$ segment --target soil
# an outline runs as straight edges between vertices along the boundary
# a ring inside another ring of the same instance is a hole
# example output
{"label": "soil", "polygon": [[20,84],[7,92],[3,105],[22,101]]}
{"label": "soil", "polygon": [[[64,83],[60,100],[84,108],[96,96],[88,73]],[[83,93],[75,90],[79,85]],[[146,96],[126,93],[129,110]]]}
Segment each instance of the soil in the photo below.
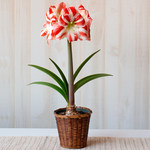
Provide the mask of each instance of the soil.
{"label": "soil", "polygon": [[[77,114],[80,114],[78,115],[83,114],[87,114],[85,112],[81,111],[77,111]],[[66,115],[66,112],[58,112],[59,115]]]}

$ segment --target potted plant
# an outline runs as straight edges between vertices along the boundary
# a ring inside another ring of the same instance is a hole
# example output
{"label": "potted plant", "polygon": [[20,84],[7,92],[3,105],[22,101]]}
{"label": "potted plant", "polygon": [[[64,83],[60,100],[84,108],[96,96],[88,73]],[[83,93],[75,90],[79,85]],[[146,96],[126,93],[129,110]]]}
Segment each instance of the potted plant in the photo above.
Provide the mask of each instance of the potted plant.
{"label": "potted plant", "polygon": [[68,82],[63,72],[57,64],[56,62],[51,59],[50,60],[54,65],[60,74],[61,78],[51,71],[45,68],[35,65],[30,64],[29,66],[33,67],[47,74],[56,81],[58,85],[52,83],[44,82],[33,82],[29,84],[38,84],[48,86],[54,89],[58,92],[63,96],[67,103],[67,107],[58,109],[54,111],[54,113],[56,120],[59,134],[60,142],[60,146],[67,148],[84,148],[87,144],[87,140],[89,124],[90,116],[92,112],[90,109],[83,107],[76,107],[74,95],[77,90],[85,84],[94,79],[107,76],[112,76],[109,74],[102,73],[90,75],[83,78],[76,82],[76,78],[79,73],[84,66],[95,54],[99,52],[99,50],[95,52],[85,59],[73,74],[73,70],[72,44],[73,41],[82,40],[90,40],[90,28],[92,20],[87,10],[81,4],[78,8],[78,11],[74,6],[66,7],[66,4],[63,2],[49,7],[49,11],[46,14],[46,23],[44,24],[44,28],[41,32],[41,36],[46,36],[47,42],[51,40],[67,38],[68,52]]}

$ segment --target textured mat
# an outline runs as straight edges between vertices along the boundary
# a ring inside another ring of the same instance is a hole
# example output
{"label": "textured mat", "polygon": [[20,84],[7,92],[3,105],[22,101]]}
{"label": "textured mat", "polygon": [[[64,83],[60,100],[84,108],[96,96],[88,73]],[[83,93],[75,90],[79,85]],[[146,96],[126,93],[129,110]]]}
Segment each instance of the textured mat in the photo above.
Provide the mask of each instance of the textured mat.
{"label": "textured mat", "polygon": [[[150,150],[150,138],[123,138],[105,137],[89,137],[88,139],[88,143],[87,147],[82,149],[83,150]],[[64,148],[61,148],[59,145],[59,141],[58,137],[0,137],[0,150],[68,150]]]}

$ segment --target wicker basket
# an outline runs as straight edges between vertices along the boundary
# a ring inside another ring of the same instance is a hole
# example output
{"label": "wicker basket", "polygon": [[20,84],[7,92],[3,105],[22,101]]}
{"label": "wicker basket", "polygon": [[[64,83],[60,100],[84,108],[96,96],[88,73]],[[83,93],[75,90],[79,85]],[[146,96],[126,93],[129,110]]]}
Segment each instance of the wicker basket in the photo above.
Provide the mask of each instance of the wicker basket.
{"label": "wicker basket", "polygon": [[77,112],[83,112],[82,114],[76,115],[67,116],[67,115],[60,114],[66,111],[66,108],[61,108],[57,110],[54,111],[55,116],[58,130],[60,142],[60,145],[65,148],[74,148],[76,149],[86,147],[87,143],[88,132],[90,117],[92,112],[90,109],[82,107],[78,107],[76,108]]}

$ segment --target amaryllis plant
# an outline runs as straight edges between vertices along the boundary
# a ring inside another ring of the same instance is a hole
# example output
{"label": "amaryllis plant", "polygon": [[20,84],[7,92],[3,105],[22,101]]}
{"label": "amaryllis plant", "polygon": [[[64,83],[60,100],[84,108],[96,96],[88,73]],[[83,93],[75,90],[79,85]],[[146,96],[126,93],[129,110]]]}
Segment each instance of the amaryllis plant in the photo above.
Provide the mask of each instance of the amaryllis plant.
{"label": "amaryllis plant", "polygon": [[51,58],[50,60],[54,65],[57,69],[60,74],[61,78],[51,71],[45,68],[35,65],[29,65],[44,72],[54,79],[58,84],[58,85],[46,82],[33,82],[30,84],[37,84],[49,86],[59,92],[64,98],[69,106],[73,106],[75,105],[74,98],[74,93],[81,87],[88,82],[94,79],[107,76],[112,76],[109,74],[100,73],[98,74],[93,74],[85,77],[76,82],[76,78],[79,73],[84,66],[99,50],[95,52],[85,59],[73,74],[73,68],[72,47],[72,43],[73,41],[82,40],[90,40],[90,28],[92,20],[92,19],[89,14],[89,12],[85,9],[83,5],[80,5],[77,10],[76,8],[72,6],[70,7],[66,7],[66,3],[62,2],[58,4],[53,6],[53,5],[49,7],[49,11],[46,14],[46,22],[43,27],[45,28],[41,31],[41,36],[46,36],[47,42],[49,44],[49,40],[53,40],[67,38],[68,52],[68,82],[63,72],[57,64]]}

